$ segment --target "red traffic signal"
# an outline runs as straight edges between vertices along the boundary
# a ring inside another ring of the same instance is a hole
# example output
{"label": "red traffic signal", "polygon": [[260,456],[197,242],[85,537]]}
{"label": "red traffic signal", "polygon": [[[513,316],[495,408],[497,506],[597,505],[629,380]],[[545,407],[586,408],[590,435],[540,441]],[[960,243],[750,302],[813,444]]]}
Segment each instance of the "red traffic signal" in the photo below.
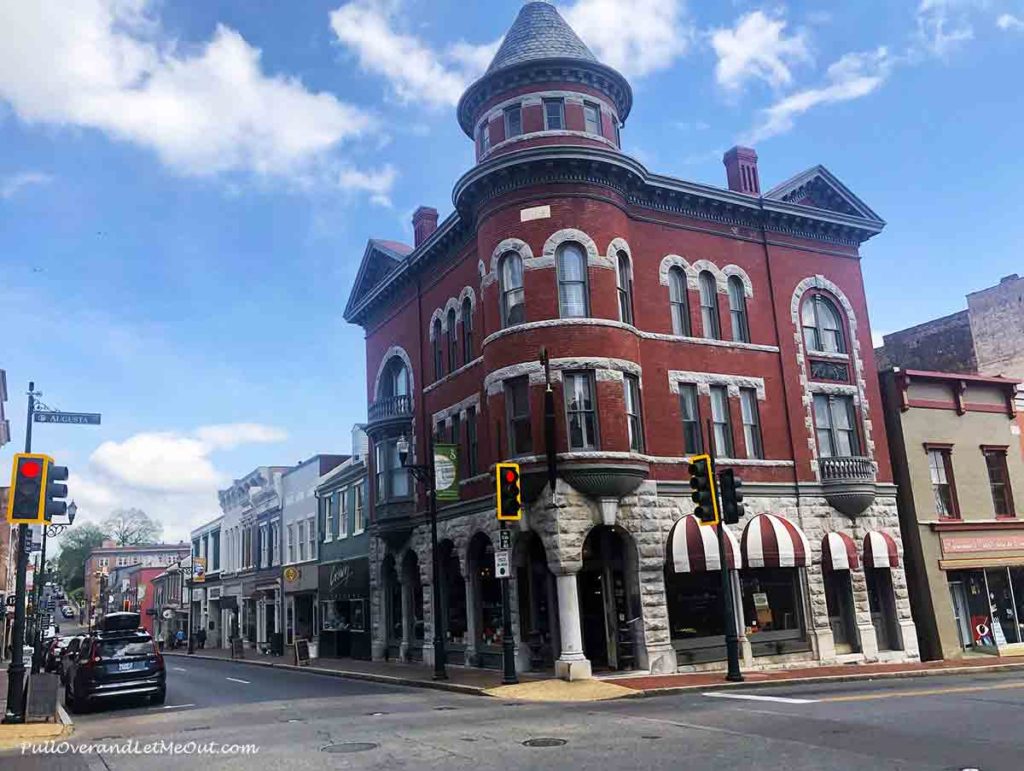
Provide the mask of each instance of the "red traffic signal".
{"label": "red traffic signal", "polygon": [[47,469],[53,462],[52,458],[44,454],[20,453],[14,456],[8,505],[6,514],[8,522],[12,524],[41,524],[45,522],[46,500],[44,493]]}
{"label": "red traffic signal", "polygon": [[522,514],[520,468],[518,463],[498,463],[496,469],[496,476],[497,484],[496,497],[497,519],[507,521],[521,520]]}

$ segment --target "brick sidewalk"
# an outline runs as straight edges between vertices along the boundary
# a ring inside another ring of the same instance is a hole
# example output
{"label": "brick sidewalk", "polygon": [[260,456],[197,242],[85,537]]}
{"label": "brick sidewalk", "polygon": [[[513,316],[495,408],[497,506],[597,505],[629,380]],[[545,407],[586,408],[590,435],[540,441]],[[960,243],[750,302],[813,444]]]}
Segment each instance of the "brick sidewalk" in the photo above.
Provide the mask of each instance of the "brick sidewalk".
{"label": "brick sidewalk", "polygon": [[[312,660],[309,666],[300,669],[321,673],[398,684],[474,693],[481,693],[486,689],[501,685],[502,675],[500,670],[447,665],[448,681],[433,681],[433,668],[422,664],[412,663],[369,661],[354,659],[317,658]],[[290,651],[284,656],[265,655],[253,649],[245,649],[245,659],[238,662],[284,668],[295,668],[293,656]],[[196,650],[195,656],[231,661],[229,650],[215,649]],[[545,679],[546,675],[541,674],[519,673],[519,679],[523,682]],[[163,652],[165,656],[189,658],[188,654],[181,650]]]}
{"label": "brick sidewalk", "polygon": [[754,685],[780,683],[859,680],[921,676],[1024,669],[1024,659],[1000,658],[992,656],[982,656],[953,660],[915,663],[859,664],[798,668],[744,673],[744,684],[729,683],[724,679],[724,672],[683,673],[660,675],[617,676],[613,681],[617,685],[648,693],[712,687],[741,687],[745,684]]}

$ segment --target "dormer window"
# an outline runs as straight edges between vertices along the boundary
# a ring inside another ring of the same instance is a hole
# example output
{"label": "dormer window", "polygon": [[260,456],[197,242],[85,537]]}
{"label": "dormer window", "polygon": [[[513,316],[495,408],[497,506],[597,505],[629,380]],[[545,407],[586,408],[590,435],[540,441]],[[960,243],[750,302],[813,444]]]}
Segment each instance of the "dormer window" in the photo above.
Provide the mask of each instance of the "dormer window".
{"label": "dormer window", "polygon": [[521,135],[523,130],[522,127],[522,114],[521,105],[516,105],[506,108],[504,112],[506,139]]}
{"label": "dormer window", "polygon": [[584,102],[584,113],[585,129],[586,133],[590,134],[601,135],[601,113],[599,105],[589,102]]}
{"label": "dormer window", "polygon": [[547,99],[543,101],[544,108],[545,126],[545,130],[561,130],[565,128],[564,111],[564,99]]}

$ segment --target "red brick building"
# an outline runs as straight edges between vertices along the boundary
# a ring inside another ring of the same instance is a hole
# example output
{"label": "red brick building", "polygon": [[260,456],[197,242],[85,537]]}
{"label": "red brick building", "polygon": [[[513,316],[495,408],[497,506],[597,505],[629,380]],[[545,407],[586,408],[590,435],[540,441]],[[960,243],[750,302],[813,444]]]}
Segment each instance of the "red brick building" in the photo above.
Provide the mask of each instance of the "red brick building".
{"label": "red brick building", "polygon": [[[746,666],[918,658],[900,556],[899,529],[860,265],[860,245],[881,231],[885,223],[823,166],[816,166],[762,194],[754,150],[736,147],[725,155],[727,189],[656,175],[620,150],[619,134],[633,105],[630,85],[618,72],[600,63],[547,2],[525,3],[486,74],[468,88],[457,109],[459,124],[476,145],[477,163],[454,184],[454,212],[439,224],[437,211],[422,206],[414,215],[414,246],[370,240],[344,316],[365,328],[372,486],[372,620],[375,657],[432,658],[431,552],[424,499],[401,468],[395,442],[406,435],[422,463],[429,435],[460,445],[461,501],[440,508],[442,615],[449,660],[492,667],[500,663],[500,584],[494,577],[493,463],[512,458],[523,464],[526,512],[513,544],[513,623],[519,668],[554,668],[562,677],[586,677],[593,668],[675,669],[719,665],[724,653],[717,541],[691,518],[686,458],[710,447],[709,420],[720,467],[731,467],[745,479],[748,515],[734,528],[729,557]],[[558,471],[555,490],[547,482],[542,347],[549,353]],[[893,544],[891,563],[868,588],[862,554],[872,532]],[[883,621],[893,634],[875,634]]]}

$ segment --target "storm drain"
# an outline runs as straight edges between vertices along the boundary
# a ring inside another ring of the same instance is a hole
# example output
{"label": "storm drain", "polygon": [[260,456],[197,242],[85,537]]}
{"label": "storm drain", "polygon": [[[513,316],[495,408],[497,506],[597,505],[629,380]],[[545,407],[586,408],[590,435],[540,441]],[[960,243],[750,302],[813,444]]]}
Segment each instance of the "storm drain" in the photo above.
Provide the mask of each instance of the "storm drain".
{"label": "storm drain", "polygon": [[379,744],[367,742],[346,742],[342,743],[335,743],[326,745],[320,748],[322,752],[344,754],[368,751],[378,748]]}
{"label": "storm drain", "polygon": [[561,738],[547,737],[539,737],[524,741],[522,744],[529,747],[541,747],[541,748],[562,746],[567,744],[567,740]]}

